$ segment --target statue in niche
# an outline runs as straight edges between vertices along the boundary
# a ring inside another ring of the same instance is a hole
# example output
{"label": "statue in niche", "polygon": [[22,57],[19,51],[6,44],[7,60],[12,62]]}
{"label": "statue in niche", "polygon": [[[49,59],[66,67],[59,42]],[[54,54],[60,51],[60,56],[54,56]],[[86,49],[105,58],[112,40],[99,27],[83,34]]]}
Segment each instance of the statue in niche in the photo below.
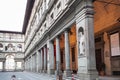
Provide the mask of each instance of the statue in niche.
{"label": "statue in niche", "polygon": [[78,39],[79,43],[78,41],[79,47],[79,56],[84,56],[85,54],[85,43],[84,30],[81,26],[79,29],[79,34],[78,32],[79,36],[78,34],[79,38],[78,37],[79,41]]}

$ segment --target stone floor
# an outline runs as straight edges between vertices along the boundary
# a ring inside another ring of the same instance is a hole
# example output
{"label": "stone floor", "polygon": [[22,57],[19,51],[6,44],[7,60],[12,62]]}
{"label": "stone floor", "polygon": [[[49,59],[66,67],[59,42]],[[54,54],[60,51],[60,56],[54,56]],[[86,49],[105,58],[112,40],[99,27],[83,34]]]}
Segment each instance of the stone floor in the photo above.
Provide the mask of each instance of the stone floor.
{"label": "stone floor", "polygon": [[[16,77],[16,80],[56,80],[56,79],[55,75],[50,75],[46,74],[42,73],[44,74],[36,73],[22,72],[0,72],[0,80],[12,80],[11,77],[13,75],[17,76]],[[120,76],[109,76],[111,77],[107,76],[100,76],[99,79],[95,79],[98,80],[120,80]],[[72,80],[72,77],[70,77],[66,79],[62,79],[65,80]],[[75,77],[74,75],[74,80],[79,80],[76,75]]]}
{"label": "stone floor", "polygon": [[16,79],[14,80],[55,80],[55,79],[54,75],[53,77],[46,74],[38,74],[34,73],[22,72],[0,72],[0,80],[12,80],[11,77],[13,75],[17,76],[16,77]]}

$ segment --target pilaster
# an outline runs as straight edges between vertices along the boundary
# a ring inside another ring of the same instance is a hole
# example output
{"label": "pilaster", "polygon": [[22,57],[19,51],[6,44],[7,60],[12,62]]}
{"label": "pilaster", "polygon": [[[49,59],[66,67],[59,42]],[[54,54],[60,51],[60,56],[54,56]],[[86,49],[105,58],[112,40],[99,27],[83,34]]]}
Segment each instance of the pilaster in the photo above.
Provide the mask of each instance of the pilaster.
{"label": "pilaster", "polygon": [[83,80],[96,80],[94,79],[98,78],[98,74],[96,70],[95,52],[94,36],[93,17],[94,12],[93,10],[92,1],[90,0],[84,0],[79,3],[82,5],[78,5],[76,8],[76,24],[77,38],[78,54],[78,74],[80,79]]}

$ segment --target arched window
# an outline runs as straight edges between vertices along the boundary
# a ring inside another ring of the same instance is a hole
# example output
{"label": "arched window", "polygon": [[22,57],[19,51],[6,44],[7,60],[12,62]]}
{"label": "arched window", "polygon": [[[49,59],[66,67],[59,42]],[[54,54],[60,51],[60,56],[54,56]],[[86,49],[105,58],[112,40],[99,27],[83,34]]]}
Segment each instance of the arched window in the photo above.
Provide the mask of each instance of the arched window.
{"label": "arched window", "polygon": [[22,46],[23,45],[19,44],[17,46],[17,51],[21,51],[20,52],[22,51]]}
{"label": "arched window", "polygon": [[3,46],[1,42],[0,44],[0,51],[4,50],[3,49]]}
{"label": "arched window", "polygon": [[8,44],[8,51],[13,51],[13,45],[12,44]]}

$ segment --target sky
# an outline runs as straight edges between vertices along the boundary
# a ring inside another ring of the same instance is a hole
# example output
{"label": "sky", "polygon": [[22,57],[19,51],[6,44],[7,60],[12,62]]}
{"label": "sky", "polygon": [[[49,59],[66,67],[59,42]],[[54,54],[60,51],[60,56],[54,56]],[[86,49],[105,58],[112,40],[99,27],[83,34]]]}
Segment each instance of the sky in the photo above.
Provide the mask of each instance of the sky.
{"label": "sky", "polygon": [[24,18],[26,7],[27,0],[1,0],[0,3],[0,30],[5,31],[9,31],[22,32],[22,30]]}

